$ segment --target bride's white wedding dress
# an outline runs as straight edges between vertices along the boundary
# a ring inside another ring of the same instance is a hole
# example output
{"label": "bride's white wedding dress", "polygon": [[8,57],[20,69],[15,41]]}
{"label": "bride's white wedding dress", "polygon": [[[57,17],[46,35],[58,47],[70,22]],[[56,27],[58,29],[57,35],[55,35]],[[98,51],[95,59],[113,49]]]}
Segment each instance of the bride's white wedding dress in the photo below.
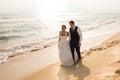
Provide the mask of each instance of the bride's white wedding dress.
{"label": "bride's white wedding dress", "polygon": [[[62,65],[67,66],[72,66],[74,63],[72,56],[72,54],[70,49],[69,40],[67,38],[67,34],[64,36],[59,36],[60,40],[58,44],[59,52],[59,57],[62,64]],[[76,55],[76,54],[75,53],[75,55]]]}

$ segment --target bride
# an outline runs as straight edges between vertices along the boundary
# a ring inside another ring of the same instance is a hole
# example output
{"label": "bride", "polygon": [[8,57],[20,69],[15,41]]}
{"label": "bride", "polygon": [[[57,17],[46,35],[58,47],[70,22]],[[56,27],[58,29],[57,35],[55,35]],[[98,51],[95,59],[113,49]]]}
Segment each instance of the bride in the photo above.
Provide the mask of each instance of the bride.
{"label": "bride", "polygon": [[71,49],[70,51],[69,39],[68,41],[69,36],[69,32],[66,31],[66,26],[64,25],[62,25],[61,29],[62,29],[59,33],[59,44],[58,42],[59,56],[60,62],[61,62],[63,66],[72,66],[74,63],[72,56]]}

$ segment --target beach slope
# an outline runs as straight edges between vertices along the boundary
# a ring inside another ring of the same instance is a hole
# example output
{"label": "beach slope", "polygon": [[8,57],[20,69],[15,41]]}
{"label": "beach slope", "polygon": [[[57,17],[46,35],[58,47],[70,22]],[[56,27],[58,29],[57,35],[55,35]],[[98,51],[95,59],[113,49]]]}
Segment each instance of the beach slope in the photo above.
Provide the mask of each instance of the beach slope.
{"label": "beach slope", "polygon": [[41,70],[25,78],[24,80],[120,80],[120,33],[118,33],[118,34],[108,40],[107,40],[99,45],[92,48],[83,52],[84,56],[82,60],[82,61],[77,62],[74,66],[69,67],[65,67],[61,66],[61,62],[60,64],[59,62],[48,66]]}

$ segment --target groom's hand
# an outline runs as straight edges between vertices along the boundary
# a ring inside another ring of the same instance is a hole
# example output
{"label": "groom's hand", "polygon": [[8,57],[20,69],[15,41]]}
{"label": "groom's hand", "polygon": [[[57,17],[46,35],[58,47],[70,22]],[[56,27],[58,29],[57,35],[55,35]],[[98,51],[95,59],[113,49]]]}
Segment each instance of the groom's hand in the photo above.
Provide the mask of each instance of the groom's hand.
{"label": "groom's hand", "polygon": [[79,43],[78,45],[80,48],[81,44],[81,43]]}

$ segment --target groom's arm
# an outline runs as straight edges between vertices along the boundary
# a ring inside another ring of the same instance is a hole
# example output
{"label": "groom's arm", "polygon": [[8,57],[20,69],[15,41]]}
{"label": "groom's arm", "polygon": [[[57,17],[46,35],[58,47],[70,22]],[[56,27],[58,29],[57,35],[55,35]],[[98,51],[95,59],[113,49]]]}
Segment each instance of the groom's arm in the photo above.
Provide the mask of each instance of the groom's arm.
{"label": "groom's arm", "polygon": [[78,27],[77,31],[79,35],[80,39],[79,41],[79,45],[81,45],[82,39],[83,38],[82,35],[81,29]]}
{"label": "groom's arm", "polygon": [[71,40],[70,30],[69,33],[69,40]]}

